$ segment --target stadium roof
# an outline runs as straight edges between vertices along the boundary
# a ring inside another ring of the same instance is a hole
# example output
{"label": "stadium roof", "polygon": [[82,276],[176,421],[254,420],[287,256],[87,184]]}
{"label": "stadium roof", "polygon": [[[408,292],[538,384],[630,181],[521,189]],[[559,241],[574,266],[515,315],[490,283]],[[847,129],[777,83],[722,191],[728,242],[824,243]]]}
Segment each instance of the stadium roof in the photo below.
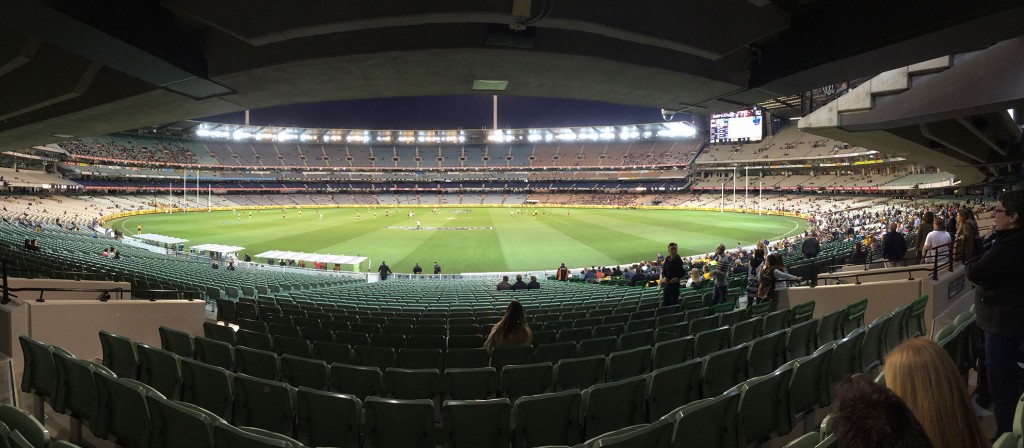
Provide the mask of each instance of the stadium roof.
{"label": "stadium roof", "polygon": [[[609,0],[398,1],[394,2],[355,1],[122,0],[0,0],[0,149],[16,149],[79,136],[93,136],[245,110],[324,101],[435,95],[493,95],[577,99],[702,114],[739,109],[932,59],[982,48],[1024,35],[1024,4],[1018,0],[924,1],[719,0],[713,1],[639,0],[628,2]],[[1012,93],[989,101],[990,109],[1021,106],[1024,94]],[[992,63],[1012,65],[1024,58],[1018,57]]]}

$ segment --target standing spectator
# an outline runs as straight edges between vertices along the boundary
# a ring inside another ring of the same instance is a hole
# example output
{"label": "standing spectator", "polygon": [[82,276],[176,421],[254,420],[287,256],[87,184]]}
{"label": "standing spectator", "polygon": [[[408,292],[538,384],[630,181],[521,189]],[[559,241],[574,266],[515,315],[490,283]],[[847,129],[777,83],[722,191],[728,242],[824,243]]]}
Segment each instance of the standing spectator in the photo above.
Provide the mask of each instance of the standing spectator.
{"label": "standing spectator", "polygon": [[890,352],[885,358],[884,373],[886,386],[904,401],[920,422],[936,448],[986,448],[991,446],[982,434],[964,382],[948,353],[940,346],[923,336],[905,341]]}
{"label": "standing spectator", "polygon": [[385,281],[388,277],[389,274],[392,274],[392,272],[389,267],[389,266],[386,265],[386,262],[382,262],[378,269],[379,274],[380,278],[381,281]]}
{"label": "standing spectator", "polygon": [[560,281],[568,281],[569,277],[569,271],[564,262],[562,262],[556,272],[556,279]]}
{"label": "standing spectator", "polygon": [[765,249],[762,247],[758,247],[754,252],[754,256],[750,260],[748,264],[747,275],[747,302],[748,306],[755,303],[757,300],[757,293],[759,282],[760,268],[765,259]]}
{"label": "standing spectator", "polygon": [[[950,234],[946,230],[945,222],[941,220],[937,220],[935,224],[935,229],[927,235],[924,243],[923,250],[928,259],[925,261],[936,261],[941,264],[949,261],[952,247],[948,246],[952,241]],[[934,251],[934,255],[930,254]]]}
{"label": "standing spectator", "polygon": [[779,289],[785,289],[788,281],[802,281],[801,277],[792,275],[785,271],[785,267],[782,258],[779,254],[774,253],[767,256],[766,261],[761,265],[759,277],[759,282],[757,296],[758,303],[767,302],[776,303]]}
{"label": "standing spectator", "polygon": [[[532,332],[530,328],[526,323],[524,309],[518,300],[512,300],[508,306],[505,313],[498,323],[494,325],[484,343],[484,348],[490,353],[494,348],[501,347],[526,346],[532,344]],[[505,277],[505,284],[507,284],[507,277]]]}
{"label": "standing spectator", "polygon": [[933,212],[929,211],[924,214],[922,222],[916,230],[915,236],[912,245],[916,250],[919,261],[923,256],[923,248],[927,235],[934,230],[934,225],[935,217]]}
{"label": "standing spectator", "polygon": [[440,275],[442,271],[440,266],[437,261],[433,262],[433,271],[434,275]]}
{"label": "standing spectator", "polygon": [[817,237],[816,233],[811,233],[808,237],[803,240],[801,247],[801,251],[805,258],[809,258],[808,259],[816,257],[820,251],[820,243]]}
{"label": "standing spectator", "polygon": [[678,253],[678,247],[675,242],[671,242],[668,246],[669,255],[664,260],[662,268],[661,280],[661,284],[664,288],[662,306],[674,306],[679,304],[680,288],[682,279],[685,275],[682,260]]}
{"label": "standing spectator", "polygon": [[417,263],[416,263],[412,271],[412,272],[414,275],[418,275],[422,274],[422,267]]}
{"label": "standing spectator", "polygon": [[1021,396],[1024,382],[1024,372],[1018,364],[1024,360],[1020,347],[1024,339],[1024,299],[1020,296],[1024,285],[1024,263],[1019,262],[1019,257],[1024,251],[1024,234],[1021,214],[1024,210],[1024,191],[1006,191],[999,195],[999,204],[993,211],[994,233],[988,240],[989,249],[984,253],[971,259],[966,266],[967,278],[976,285],[975,307],[977,315],[977,325],[985,334],[984,343],[988,382],[997,424],[996,437],[1011,430],[1017,398]]}
{"label": "standing spectator", "polygon": [[883,237],[882,242],[882,255],[886,262],[886,267],[892,267],[903,261],[905,255],[907,250],[907,246],[906,241],[903,235],[897,231],[897,223],[890,223],[889,230]]}
{"label": "standing spectator", "polygon": [[716,263],[714,272],[711,273],[714,281],[714,287],[712,299],[712,305],[725,302],[728,292],[728,276],[733,264],[732,258],[725,250],[724,244],[719,244],[716,249],[715,255],[711,259]]}
{"label": "standing spectator", "polygon": [[965,262],[974,256],[975,240],[979,237],[979,230],[972,211],[967,208],[962,208],[957,215],[959,222],[958,228],[954,242],[954,260]]}

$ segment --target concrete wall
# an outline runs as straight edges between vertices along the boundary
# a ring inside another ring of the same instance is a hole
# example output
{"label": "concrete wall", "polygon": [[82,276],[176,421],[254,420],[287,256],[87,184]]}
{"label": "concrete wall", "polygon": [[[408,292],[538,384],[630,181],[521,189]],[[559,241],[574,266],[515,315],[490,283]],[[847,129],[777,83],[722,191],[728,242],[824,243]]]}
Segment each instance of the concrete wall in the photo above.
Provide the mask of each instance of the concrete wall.
{"label": "concrete wall", "polygon": [[[126,282],[90,281],[63,280],[57,279],[37,279],[9,278],[8,286],[15,289],[22,288],[49,288],[72,289],[85,289],[108,290],[118,288],[131,291],[132,285]],[[85,300],[99,298],[100,292],[51,291],[44,291],[42,297],[46,300]],[[13,293],[21,300],[30,301],[40,298],[39,291],[22,291]],[[129,293],[119,296],[124,299],[132,299]],[[120,297],[115,294],[111,294],[115,299]]]}

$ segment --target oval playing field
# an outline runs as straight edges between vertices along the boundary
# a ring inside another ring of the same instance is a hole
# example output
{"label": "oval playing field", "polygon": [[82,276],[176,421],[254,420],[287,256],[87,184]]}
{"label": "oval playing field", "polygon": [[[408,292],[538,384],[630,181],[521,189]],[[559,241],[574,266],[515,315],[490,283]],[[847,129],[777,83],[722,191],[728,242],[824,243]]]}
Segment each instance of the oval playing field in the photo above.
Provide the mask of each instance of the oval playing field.
{"label": "oval playing field", "polygon": [[211,243],[246,247],[242,252],[254,255],[269,250],[279,250],[369,257],[374,267],[385,260],[395,273],[410,273],[417,261],[428,273],[436,260],[446,273],[553,270],[563,261],[569,266],[614,265],[654,259],[671,240],[677,242],[683,255],[711,252],[719,242],[732,249],[738,242],[747,245],[762,239],[772,240],[804,232],[807,223],[801,218],[703,211],[671,210],[534,208],[487,207],[391,209],[377,208],[273,209],[142,215],[119,219],[107,224],[127,234],[135,234],[140,223],[144,232],[189,239],[188,245]]}

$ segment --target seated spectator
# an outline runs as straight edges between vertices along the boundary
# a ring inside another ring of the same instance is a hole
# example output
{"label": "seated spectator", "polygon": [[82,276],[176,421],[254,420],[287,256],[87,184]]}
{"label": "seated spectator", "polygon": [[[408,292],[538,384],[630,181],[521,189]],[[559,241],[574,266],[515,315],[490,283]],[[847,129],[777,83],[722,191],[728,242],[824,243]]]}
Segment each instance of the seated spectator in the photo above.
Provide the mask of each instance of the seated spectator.
{"label": "seated spectator", "polygon": [[530,277],[530,281],[527,285],[527,289],[540,289],[540,285],[535,275],[531,275]]}
{"label": "seated spectator", "polygon": [[497,285],[497,289],[498,291],[509,290],[513,287],[508,282],[509,279],[508,276],[503,276],[501,282]]}
{"label": "seated spectator", "polygon": [[861,241],[855,242],[854,250],[849,261],[850,264],[863,264],[867,262],[867,252],[863,249]]}
{"label": "seated spectator", "polygon": [[693,268],[690,272],[690,277],[687,281],[686,286],[687,288],[700,289],[703,285],[705,280],[701,274],[700,270],[697,268]]}
{"label": "seated spectator", "polygon": [[522,290],[527,289],[527,284],[524,282],[521,274],[517,274],[516,277],[516,281],[511,287],[512,290]]}
{"label": "seated spectator", "polygon": [[894,393],[884,386],[877,384],[865,375],[859,374],[844,379],[836,387],[834,400],[836,404],[833,427],[839,446],[843,448],[929,448],[933,446],[925,430],[905,403]]}
{"label": "seated spectator", "polygon": [[936,448],[982,448],[990,445],[981,431],[964,382],[948,353],[941,347],[927,338],[919,337],[905,341],[887,355],[884,370],[887,387],[904,401],[917,418]]}
{"label": "seated spectator", "polygon": [[585,270],[585,272],[583,276],[583,280],[588,283],[597,283],[598,279],[596,273],[594,269],[588,269],[590,270]]}
{"label": "seated spectator", "polygon": [[[532,332],[525,319],[525,312],[520,302],[516,300],[512,300],[508,306],[505,313],[497,324],[494,325],[484,343],[483,347],[490,353],[494,348],[503,347],[523,346],[532,344]],[[505,282],[507,285],[507,277]]]}

